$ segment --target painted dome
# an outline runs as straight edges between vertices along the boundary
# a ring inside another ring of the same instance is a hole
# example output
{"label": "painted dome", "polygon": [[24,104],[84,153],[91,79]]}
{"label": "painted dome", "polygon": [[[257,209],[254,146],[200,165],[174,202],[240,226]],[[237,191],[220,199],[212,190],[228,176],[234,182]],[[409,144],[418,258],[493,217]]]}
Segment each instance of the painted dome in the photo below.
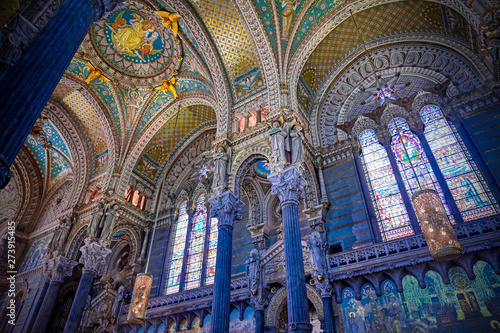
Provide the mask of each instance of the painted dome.
{"label": "painted dome", "polygon": [[[102,69],[109,77],[120,81],[124,80],[139,85],[154,85],[171,76],[180,67],[181,43],[174,36],[171,30],[162,25],[162,19],[153,11],[147,10],[132,4],[114,11],[104,19],[93,25],[91,30],[84,43],[89,50],[90,58],[95,67]],[[158,74],[162,74],[160,79]]]}

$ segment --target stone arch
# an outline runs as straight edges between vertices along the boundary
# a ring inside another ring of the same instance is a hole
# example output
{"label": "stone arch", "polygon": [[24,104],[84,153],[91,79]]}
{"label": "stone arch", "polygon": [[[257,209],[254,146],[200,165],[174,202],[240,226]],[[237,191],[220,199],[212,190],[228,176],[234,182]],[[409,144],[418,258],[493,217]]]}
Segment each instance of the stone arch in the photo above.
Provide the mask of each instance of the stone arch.
{"label": "stone arch", "polygon": [[124,160],[119,182],[116,189],[116,193],[124,193],[127,186],[132,175],[132,171],[143,151],[154,136],[168,121],[174,117],[178,108],[196,105],[204,105],[209,106],[215,109],[216,102],[210,95],[195,93],[181,96],[173,101],[160,111],[158,112],[156,117],[152,119],[128,148],[127,158]]}
{"label": "stone arch", "polygon": [[[405,63],[400,65],[389,62],[387,68],[378,69],[378,74],[387,76],[401,74],[426,80],[432,83],[440,83],[446,80],[442,67],[435,66],[444,56],[458,68],[455,74],[466,73],[466,81],[461,81],[461,87],[468,90],[470,85],[479,87],[491,78],[491,72],[482,61],[473,53],[462,45],[450,39],[431,36],[425,40],[418,36],[405,36],[374,42],[367,46],[371,57],[390,57],[396,53],[405,59]],[[375,80],[371,72],[362,71],[363,67],[366,62],[363,50],[358,50],[326,77],[316,93],[311,110],[310,121],[310,126],[318,130],[312,131],[311,140],[313,146],[321,146],[325,147],[334,143],[338,140],[347,139],[345,132],[335,133],[334,122],[342,123],[348,120],[347,114],[352,108],[355,98],[367,87],[374,84]],[[432,54],[433,59],[430,64],[424,65],[419,62],[427,54]],[[353,84],[348,82],[353,74],[359,75],[363,79]],[[450,89],[458,93],[457,88],[451,85]],[[406,45],[400,46],[403,41]],[[340,90],[340,85],[345,88]],[[440,39],[444,39],[447,45]],[[406,62],[411,60],[411,64]]]}
{"label": "stone arch", "polygon": [[136,262],[139,258],[140,252],[142,246],[141,241],[141,236],[137,229],[129,224],[125,223],[121,223],[119,221],[113,231],[113,234],[119,231],[123,232],[128,243],[130,247],[130,260],[128,260],[132,262]]}
{"label": "stone arch", "polygon": [[268,146],[256,146],[246,149],[244,153],[236,158],[233,162],[232,168],[229,180],[229,189],[238,197],[241,191],[243,180],[245,175],[243,174],[247,169],[248,165],[261,159],[265,159],[271,162],[271,152]]}
{"label": "stone arch", "polygon": [[84,245],[84,240],[87,236],[87,225],[80,224],[80,228],[75,227],[75,231],[73,231],[69,238],[67,242],[66,249],[66,257],[72,260],[77,260],[79,256],[80,252],[80,248]]}
{"label": "stone arch", "polygon": [[[281,287],[272,298],[265,312],[265,316],[264,321],[266,327],[275,327],[277,323],[278,317],[281,310],[286,303],[286,287]],[[324,319],[324,312],[321,295],[311,286],[307,283],[306,285],[307,296],[309,300],[313,305],[318,315],[318,317],[322,322]]]}
{"label": "stone arch", "polygon": [[262,217],[263,207],[263,199],[253,181],[247,180],[242,183],[242,189],[247,196],[249,205],[249,211],[248,224],[255,225],[260,225],[263,221]]}

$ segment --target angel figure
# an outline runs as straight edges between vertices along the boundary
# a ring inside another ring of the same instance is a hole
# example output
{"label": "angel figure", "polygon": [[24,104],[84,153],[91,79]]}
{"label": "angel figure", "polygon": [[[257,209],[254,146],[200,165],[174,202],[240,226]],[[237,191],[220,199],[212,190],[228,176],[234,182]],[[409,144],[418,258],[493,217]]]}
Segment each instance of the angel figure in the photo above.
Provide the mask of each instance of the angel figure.
{"label": "angel figure", "polygon": [[89,74],[86,80],[84,81],[88,84],[90,84],[90,82],[96,79],[100,78],[106,81],[109,81],[109,79],[104,76],[102,70],[98,68],[95,68],[89,61],[88,65],[88,69],[89,68],[91,72]]}
{"label": "angel figure", "polygon": [[223,147],[219,147],[217,153],[214,157],[214,176],[213,183],[212,187],[215,188],[221,186],[226,187],[226,175],[229,174],[231,167],[231,163],[232,153],[231,148],[228,148],[226,154]]}
{"label": "angel figure", "polygon": [[304,153],[303,136],[303,132],[302,134],[301,129],[298,125],[294,125],[296,126],[293,126],[290,132],[291,146],[291,164],[294,165],[302,162]]}
{"label": "angel figure", "polygon": [[273,124],[273,129],[269,132],[272,149],[273,153],[274,161],[276,163],[283,162],[287,162],[287,157],[285,152],[290,151],[289,133],[290,123],[285,122],[282,128],[279,122],[275,121]]}
{"label": "angel figure", "polygon": [[282,22],[283,40],[287,40],[289,36],[289,32],[292,24],[292,22],[296,14],[295,10],[296,11],[299,4],[297,0],[287,0],[281,2],[282,12]]}
{"label": "angel figure", "polygon": [[165,91],[170,91],[173,95],[175,100],[178,96],[175,88],[175,84],[176,82],[175,77],[173,77],[169,80],[164,80],[162,81],[162,85],[155,88],[156,90]]}
{"label": "angel figure", "polygon": [[175,36],[177,36],[178,30],[178,22],[176,22],[180,19],[180,15],[176,13],[171,13],[164,11],[156,11],[154,12],[162,18],[162,24],[167,28],[171,28]]}

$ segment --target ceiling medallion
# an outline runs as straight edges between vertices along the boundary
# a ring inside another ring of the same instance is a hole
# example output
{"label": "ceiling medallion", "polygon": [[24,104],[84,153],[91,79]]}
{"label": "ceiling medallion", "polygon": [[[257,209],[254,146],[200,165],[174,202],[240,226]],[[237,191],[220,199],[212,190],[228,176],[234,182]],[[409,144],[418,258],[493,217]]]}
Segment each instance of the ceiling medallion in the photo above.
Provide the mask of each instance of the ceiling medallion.
{"label": "ceiling medallion", "polygon": [[90,56],[90,60],[96,68],[100,68],[108,78],[130,85],[141,86],[159,86],[163,80],[171,78],[180,67],[182,62],[182,44],[176,42],[175,32],[164,24],[164,20],[158,13],[145,9],[139,4],[130,4],[112,12],[104,19],[94,24],[83,42],[83,47]]}

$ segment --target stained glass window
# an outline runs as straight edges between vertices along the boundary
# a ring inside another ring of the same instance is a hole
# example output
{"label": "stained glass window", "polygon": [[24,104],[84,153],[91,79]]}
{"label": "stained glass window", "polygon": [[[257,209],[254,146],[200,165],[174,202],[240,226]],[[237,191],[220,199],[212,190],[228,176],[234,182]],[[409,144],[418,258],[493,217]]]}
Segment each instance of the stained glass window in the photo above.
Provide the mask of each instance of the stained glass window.
{"label": "stained glass window", "polygon": [[189,219],[187,212],[187,201],[184,201],[181,205],[179,211],[179,215],[175,230],[168,273],[166,294],[169,294],[179,292],[180,282],[183,262],[187,231]]}
{"label": "stained glass window", "polygon": [[362,153],[362,162],[370,190],[371,197],[374,204],[383,240],[387,241],[411,235],[414,233],[395,177],[385,148],[380,144],[374,130],[366,130],[360,134],[360,138]]}
{"label": "stained glass window", "polygon": [[392,149],[394,154],[406,189],[410,198],[412,197],[412,194],[421,188],[424,189],[429,188],[437,191],[444,205],[445,211],[451,223],[455,223],[450,209],[445,199],[441,188],[429,163],[420,141],[410,130],[406,121],[401,118],[396,118],[394,124],[394,120],[389,123],[389,127],[392,137]]}
{"label": "stained glass window", "polygon": [[189,244],[187,250],[187,263],[185,281],[185,289],[199,288],[201,280],[201,273],[203,260],[206,230],[207,212],[205,204],[205,195],[201,194],[197,200],[197,206],[196,211],[193,217],[193,222],[191,226],[191,230]]}
{"label": "stained glass window", "polygon": [[208,177],[208,173],[210,170],[206,164],[204,162],[203,164],[198,171],[200,178],[202,177],[206,178]]}
{"label": "stained glass window", "polygon": [[213,284],[215,275],[216,254],[217,250],[218,230],[218,218],[212,217],[210,221],[210,233],[208,246],[207,259],[206,284]]}
{"label": "stained glass window", "polygon": [[425,126],[424,134],[433,154],[449,188],[455,202],[462,215],[465,222],[476,219],[493,215],[499,213],[499,207],[477,167],[461,139],[454,127],[452,127],[444,117],[440,108],[435,105],[427,105],[421,109],[421,116]]}

